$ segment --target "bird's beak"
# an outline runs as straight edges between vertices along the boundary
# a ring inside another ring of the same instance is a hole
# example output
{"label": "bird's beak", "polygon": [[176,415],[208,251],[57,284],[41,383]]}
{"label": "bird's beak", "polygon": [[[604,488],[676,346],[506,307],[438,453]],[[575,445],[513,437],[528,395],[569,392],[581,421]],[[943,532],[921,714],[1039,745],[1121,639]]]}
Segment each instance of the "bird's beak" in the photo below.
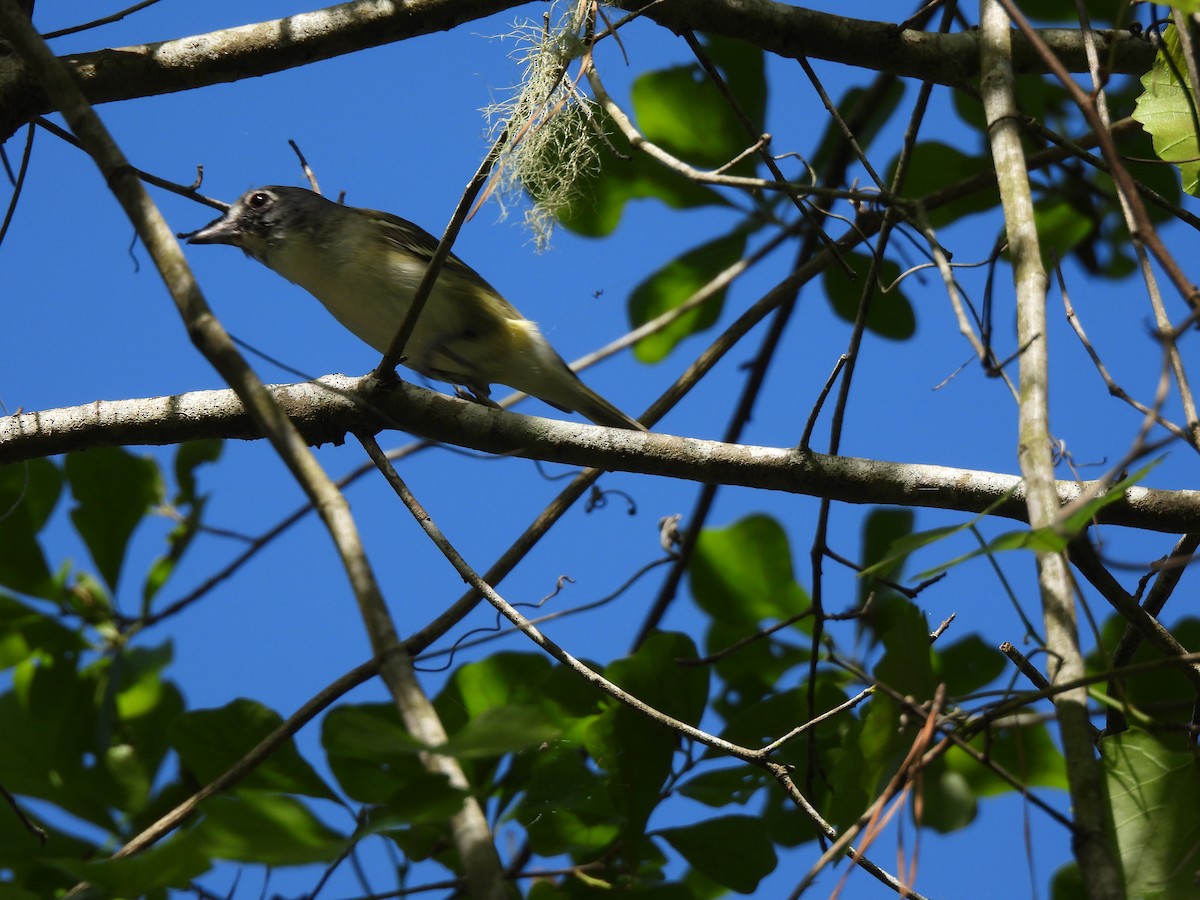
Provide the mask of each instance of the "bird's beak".
{"label": "bird's beak", "polygon": [[227,214],[217,219],[188,236],[188,244],[226,244],[234,246],[241,246],[241,232],[236,220]]}

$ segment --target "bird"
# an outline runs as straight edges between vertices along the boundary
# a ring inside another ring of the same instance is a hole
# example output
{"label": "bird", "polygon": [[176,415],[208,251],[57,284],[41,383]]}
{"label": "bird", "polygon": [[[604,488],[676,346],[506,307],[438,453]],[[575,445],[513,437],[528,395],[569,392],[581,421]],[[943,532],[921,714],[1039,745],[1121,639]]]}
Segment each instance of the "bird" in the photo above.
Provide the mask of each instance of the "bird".
{"label": "bird", "polygon": [[[248,190],[220,217],[187,236],[189,244],[231,244],[316,297],[343,326],[384,355],[402,323],[439,241],[411,221],[385,212],[339,204],[305,188],[273,185]],[[643,431],[647,428],[583,384],[537,328],[468,264],[451,254],[446,260],[404,350],[403,365],[428,378],[448,383],[468,398],[491,406],[490,385],[499,383],[534,396],[565,412],[576,412],[602,426]]]}

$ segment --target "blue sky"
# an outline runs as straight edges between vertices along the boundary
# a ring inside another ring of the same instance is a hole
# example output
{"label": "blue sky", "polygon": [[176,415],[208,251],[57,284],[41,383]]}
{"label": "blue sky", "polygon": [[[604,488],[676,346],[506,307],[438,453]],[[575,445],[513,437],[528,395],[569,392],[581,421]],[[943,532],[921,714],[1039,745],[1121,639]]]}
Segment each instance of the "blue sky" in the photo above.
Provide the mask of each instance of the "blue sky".
{"label": "blue sky", "polygon": [[[327,194],[404,216],[439,234],[487,147],[480,111],[519,79],[510,43],[496,39],[518,19],[540,20],[543,6],[528,6],[454,30],[236,84],[99,107],[105,122],[134,165],[185,184],[204,165],[204,192],[228,201],[252,186],[303,182],[287,139],[297,140]],[[172,303],[95,168],[81,152],[39,132],[24,198],[0,255],[8,338],[0,364],[0,399],[11,412],[222,387],[220,380],[189,343]],[[200,605],[143,636],[147,644],[171,640],[177,660],[172,671],[192,707],[219,706],[239,696],[256,697],[286,715],[325,684],[368,657],[367,641],[329,541],[311,517]],[[919,325],[911,342],[868,339],[842,450],[848,455],[1015,472],[1016,407],[1005,388],[970,365],[939,388],[972,354],[957,332],[940,280],[927,274],[904,283]],[[615,235],[600,242],[558,231],[551,251],[537,255],[517,215],[502,222],[488,204],[463,231],[455,250],[515,303],[569,360],[608,342],[626,330],[625,298],[654,269],[735,222],[729,211],[674,212],[645,200],[631,205]],[[554,603],[557,609],[607,596],[639,566],[659,557],[658,517],[691,510],[695,485],[616,474],[603,483],[636,499],[635,517],[615,501],[590,515],[577,508],[500,589],[512,601],[537,601],[566,573],[576,581]],[[186,251],[209,301],[231,333],[307,374],[364,373],[377,362],[374,352],[335,324],[313,298],[228,247],[191,247]],[[401,474],[475,568],[483,570],[561,488],[528,462],[433,451],[407,462]],[[379,480],[368,476],[348,494],[401,630],[413,631],[460,595],[463,586]],[[920,890],[942,897],[982,896],[980,884],[996,884],[1010,897],[1031,889],[1023,858],[1021,802],[1012,796],[982,804],[979,823],[952,836],[921,835]],[[784,447],[795,443],[811,405],[849,335],[814,283],[806,292],[744,442]],[[1051,341],[1054,364],[1054,429],[1092,478],[1122,454],[1140,418],[1107,396],[1051,298]],[[258,534],[296,506],[301,494],[264,443],[230,443],[221,462],[203,473],[211,524]],[[1130,393],[1149,397],[1159,370],[1138,285],[1096,287],[1069,270],[1089,333]],[[214,3],[160,3],[118,24],[55,42],[61,53],[176,37],[302,11],[285,3]],[[960,569],[920,600],[933,624],[957,612],[952,638],[980,632],[990,644],[1021,641],[1021,625],[986,563]],[[554,622],[549,634],[578,656],[609,660],[625,653],[659,582],[653,573],[600,612]],[[588,383],[627,412],[638,416],[707,343],[710,335],[690,339],[659,366],[618,358],[585,374]],[[769,122],[777,152],[809,149],[825,115],[795,63],[771,58]],[[660,431],[718,438],[761,329],[658,426]],[[724,489],[710,524],[721,527],[755,511],[776,515],[790,534],[798,581],[806,586],[816,500]],[[599,62],[608,88],[622,102],[636,74],[691,59],[685,43],[645,21],[622,32],[629,65],[609,46]],[[1035,810],[1029,812],[1037,889],[1069,855],[1066,834]],[[236,542],[214,537],[203,539],[165,594],[179,595],[239,551]],[[984,260],[997,234],[998,220],[977,215],[940,236],[961,261]],[[724,323],[780,278],[790,260],[786,248],[731,292]],[[975,151],[977,139],[954,118],[946,89],[937,89],[927,132]],[[160,550],[166,520],[144,528],[128,565],[126,611],[134,609],[137,576]],[[157,191],[164,213],[176,231],[191,231],[213,218],[206,208]],[[833,542],[848,557],[857,551],[862,509],[842,507],[832,514]],[[88,566],[85,549],[73,540],[64,518],[47,539],[48,558]],[[1174,448],[1147,483],[1169,487],[1189,484],[1184,451]],[[1006,269],[997,278],[998,338],[1012,348],[1011,289]],[[362,463],[361,449],[322,447],[317,456],[335,477]],[[807,846],[763,886],[761,897],[786,889],[812,858]],[[1000,561],[1019,592],[1032,598],[1032,561],[1014,554]],[[74,23],[79,7],[40,4],[36,24],[44,31]],[[313,883],[308,872],[273,872],[270,890],[290,897]],[[1168,550],[1169,538],[1130,541],[1122,534],[1121,552],[1133,560]],[[832,94],[869,74],[816,63]],[[858,588],[850,576],[831,570],[825,591],[849,606]],[[690,600],[680,598],[664,625],[687,630],[696,620]],[[892,129],[878,139],[872,162],[884,171],[900,134]],[[856,874],[842,897],[884,897],[883,888]],[[322,897],[352,896],[359,890],[348,870],[339,872]],[[918,563],[931,566],[971,548],[963,542],[929,550]],[[895,5],[875,2],[834,11],[883,19]],[[921,511],[918,529],[958,522],[962,516]],[[976,301],[982,296],[984,271],[972,270],[961,277]],[[292,375],[256,360],[264,381],[292,381]],[[218,894],[230,889],[230,868],[205,880]],[[235,897],[257,897],[256,877],[244,877]],[[883,838],[876,860],[890,866],[894,839]],[[474,653],[527,648],[515,637]],[[351,701],[383,698],[374,684],[352,694]],[[318,747],[315,728],[300,737],[301,750]],[[494,618],[481,609],[459,633]],[[823,449],[827,415],[813,446]],[[985,523],[989,536],[1012,526]],[[558,414],[531,402],[529,412]]]}

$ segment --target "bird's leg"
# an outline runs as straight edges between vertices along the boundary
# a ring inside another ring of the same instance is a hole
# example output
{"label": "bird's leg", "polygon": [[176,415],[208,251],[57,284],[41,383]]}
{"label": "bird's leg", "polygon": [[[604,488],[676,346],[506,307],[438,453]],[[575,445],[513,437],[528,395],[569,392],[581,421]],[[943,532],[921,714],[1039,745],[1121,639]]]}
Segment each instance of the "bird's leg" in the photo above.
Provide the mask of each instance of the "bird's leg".
{"label": "bird's leg", "polygon": [[459,398],[493,408],[501,408],[498,404],[490,398],[490,387],[485,385],[467,385],[453,384],[455,393]]}

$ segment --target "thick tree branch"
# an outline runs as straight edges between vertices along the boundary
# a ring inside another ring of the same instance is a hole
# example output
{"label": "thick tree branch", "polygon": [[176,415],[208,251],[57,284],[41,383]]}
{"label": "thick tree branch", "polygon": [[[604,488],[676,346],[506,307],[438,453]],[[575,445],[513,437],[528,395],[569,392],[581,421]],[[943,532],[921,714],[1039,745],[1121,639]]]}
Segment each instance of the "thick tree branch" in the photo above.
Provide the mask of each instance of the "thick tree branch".
{"label": "thick tree branch", "polygon": [[[981,89],[1003,208],[1016,298],[1018,341],[1020,348],[1018,459],[1026,483],[1029,521],[1036,528],[1055,528],[1060,521],[1061,504],[1057,495],[1050,427],[1049,390],[1049,360],[1046,311],[1047,282],[1034,215],[1034,205],[1017,116],[1009,18],[998,0],[982,0],[980,5],[981,35]],[[1074,851],[1088,896],[1100,900],[1120,900],[1125,894],[1115,850],[1109,840],[1109,811],[1104,792],[1103,773],[1095,754],[1086,688],[1060,692],[1054,698],[1076,828]],[[1085,673],[1075,606],[1075,592],[1064,551],[1036,553],[1047,648],[1052,661],[1049,672],[1053,685],[1074,681]]]}
{"label": "thick tree branch", "polygon": [[[402,382],[382,389],[363,379],[331,375],[314,382],[270,387],[277,401],[309,444],[341,443],[348,432],[397,428],[428,439],[477,450],[582,466],[818,496],[850,503],[891,504],[960,511],[1026,521],[1025,494],[1018,476],[976,470],[825,455],[788,448],[757,447],[659,434],[625,433],[588,424],[513,415]],[[164,445],[206,438],[256,439],[261,435],[232,391],[214,390],[150,399],[103,402],[0,418],[0,464],[99,446]],[[1171,533],[1200,530],[1200,491],[1130,488],[1120,500],[1097,513],[1099,522]],[[1058,481],[1054,487],[1062,505],[1097,487],[1091,482]],[[360,398],[372,387],[369,404]]]}
{"label": "thick tree branch", "polygon": [[[520,5],[518,0],[359,0],[293,16],[172,40],[78,54],[64,59],[91,103],[102,103],[188,90],[267,74],[449,28]],[[944,34],[898,29],[895,24],[854,19],[763,0],[672,0],[648,5],[642,0],[627,0],[619,5],[631,10],[645,8],[644,16],[674,31],[697,30],[745,41],[788,58],[813,57],[945,84],[962,84],[977,77],[978,35],[974,32]],[[0,58],[0,141],[6,140],[21,125],[56,108],[31,73],[14,58]],[[1155,50],[1148,40],[1123,31],[1094,33],[1102,58],[1113,60],[1114,72],[1141,73],[1150,68]],[[1078,30],[1046,29],[1039,34],[1071,72],[1087,72],[1084,40]],[[1018,72],[1044,72],[1044,66],[1025,39],[1014,36],[1014,66]]]}

